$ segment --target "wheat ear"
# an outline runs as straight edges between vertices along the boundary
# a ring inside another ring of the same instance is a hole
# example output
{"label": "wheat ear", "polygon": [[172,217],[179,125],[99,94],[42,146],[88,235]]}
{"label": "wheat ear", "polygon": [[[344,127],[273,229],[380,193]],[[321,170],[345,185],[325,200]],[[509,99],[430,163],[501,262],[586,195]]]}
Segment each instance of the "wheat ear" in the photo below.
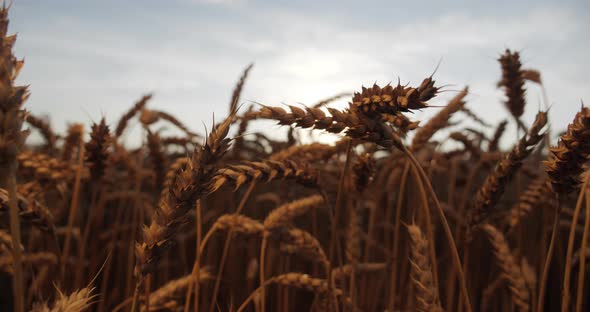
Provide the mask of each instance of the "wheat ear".
{"label": "wheat ear", "polygon": [[421,312],[432,311],[443,311],[440,302],[438,292],[434,284],[433,274],[429,258],[429,249],[427,240],[418,226],[414,225],[408,225],[408,231],[411,241],[410,247],[411,253],[410,261],[411,267],[410,275],[416,291],[416,299],[417,303],[416,310]]}

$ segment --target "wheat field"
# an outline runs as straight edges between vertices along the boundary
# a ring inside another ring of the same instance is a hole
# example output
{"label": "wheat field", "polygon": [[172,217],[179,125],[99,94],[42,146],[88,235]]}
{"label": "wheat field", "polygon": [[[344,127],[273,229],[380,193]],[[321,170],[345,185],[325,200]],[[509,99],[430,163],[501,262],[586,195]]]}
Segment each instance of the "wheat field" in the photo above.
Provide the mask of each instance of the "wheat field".
{"label": "wheat field", "polygon": [[[270,105],[245,102],[239,99],[253,65],[246,66],[233,91],[226,116],[207,125],[208,131],[195,133],[201,119],[188,126],[170,114],[150,107],[150,94],[142,96],[119,120],[103,120],[91,125],[72,123],[66,133],[56,133],[48,121],[25,109],[27,97],[34,87],[14,85],[23,63],[11,51],[17,37],[8,32],[8,9],[0,10],[0,266],[0,311],[401,311],[587,311],[590,306],[590,242],[590,188],[586,164],[590,154],[590,109],[582,106],[569,125],[551,124],[545,106],[530,125],[520,119],[525,110],[538,110],[539,105],[526,105],[526,89],[544,90],[541,72],[522,65],[518,51],[504,50],[498,60],[502,73],[497,86],[506,94],[496,102],[508,110],[512,118],[492,125],[470,108],[468,87],[458,91],[444,107],[432,107],[428,102],[445,90],[430,75],[417,85],[398,83],[363,87],[351,94],[330,95],[313,105]],[[261,120],[271,120],[288,132],[282,141],[250,129]],[[130,123],[140,124],[143,144],[135,149],[122,143]],[[302,142],[300,133],[314,129],[320,135],[338,135],[335,143]],[[436,111],[429,120],[413,120],[413,111]],[[41,144],[26,143],[32,131],[44,139]],[[333,101],[344,98],[350,103],[344,108],[331,107]],[[505,137],[508,127],[516,127],[517,139]],[[170,135],[159,126],[167,125],[183,135]],[[463,127],[464,119],[479,127]]]}

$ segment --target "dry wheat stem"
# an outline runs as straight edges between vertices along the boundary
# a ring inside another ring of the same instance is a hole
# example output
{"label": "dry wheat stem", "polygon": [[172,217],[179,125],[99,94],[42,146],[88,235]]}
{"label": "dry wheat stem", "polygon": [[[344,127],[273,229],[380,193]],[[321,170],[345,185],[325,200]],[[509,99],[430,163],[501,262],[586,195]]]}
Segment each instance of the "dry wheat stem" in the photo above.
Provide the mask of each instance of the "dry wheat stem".
{"label": "dry wheat stem", "polygon": [[398,258],[399,246],[399,237],[401,221],[401,213],[405,192],[407,182],[407,178],[409,173],[411,164],[408,160],[404,167],[401,177],[400,187],[398,191],[396,206],[396,210],[394,228],[394,236],[392,250],[392,257],[393,261],[391,272],[390,283],[389,287],[390,287],[388,296],[389,298],[388,307],[388,311],[393,311],[395,304],[395,299],[397,283],[397,279],[398,267],[396,259]]}
{"label": "dry wheat stem", "polygon": [[[311,196],[285,204],[272,211],[265,219],[263,224],[266,231],[270,231],[272,230],[288,224],[296,217],[305,214],[310,208],[314,208],[323,202],[322,196],[316,195]],[[266,249],[269,233],[265,231],[260,250],[260,258],[259,281],[260,285],[264,284],[265,261],[266,253]],[[262,297],[261,311],[264,312],[265,308],[264,297],[265,299],[265,293],[264,289],[261,289],[261,299]]]}
{"label": "dry wheat stem", "polygon": [[561,312],[567,312],[569,308],[570,287],[571,269],[572,269],[571,262],[574,247],[575,233],[576,224],[577,224],[586,191],[587,184],[590,179],[590,174],[586,175],[583,187],[579,193],[578,198],[572,219],[568,240],[567,248],[566,250],[565,269],[562,290],[562,301]]}
{"label": "dry wheat stem", "polygon": [[[427,199],[426,193],[419,174],[417,171],[416,167],[412,166],[412,173],[417,184],[421,199],[421,206],[424,212],[425,221],[427,226],[428,238],[431,242],[435,240],[432,218],[430,212],[430,206]],[[429,248],[430,264],[433,269],[433,277],[434,287],[438,289],[438,272],[437,267],[438,267],[436,259],[437,259],[434,245],[430,243]]]}
{"label": "dry wheat stem", "polygon": [[68,231],[65,238],[64,243],[62,258],[62,264],[60,272],[62,276],[63,281],[65,277],[65,268],[66,260],[69,254],[71,242],[71,229],[73,228],[76,215],[77,211],[79,207],[78,203],[80,194],[81,178],[82,171],[85,152],[83,140],[79,140],[78,168],[76,172],[75,184],[74,185],[68,218],[68,222],[67,225]]}
{"label": "dry wheat stem", "polygon": [[588,200],[590,197],[590,191],[585,189],[586,207],[585,215],[584,230],[579,254],[580,264],[578,274],[577,294],[576,301],[576,312],[582,312],[582,307],[584,295],[584,283],[585,279],[586,267],[585,255],[588,247],[588,238],[590,230],[590,200]]}
{"label": "dry wheat stem", "polygon": [[555,204],[554,217],[551,232],[551,236],[550,241],[545,260],[544,259],[543,269],[539,285],[539,289],[537,301],[537,312],[543,312],[544,308],[544,301],[546,284],[549,274],[550,267],[553,255],[555,244],[557,239],[557,235],[559,230],[559,221],[561,209],[561,204],[558,199]]}
{"label": "dry wheat stem", "polygon": [[465,275],[454,239],[444,213],[441,207],[437,197],[427,176],[417,160],[410,151],[409,151],[404,147],[403,151],[406,155],[412,164],[419,172],[426,186],[430,196],[434,203],[448,243],[451,250],[450,250],[454,265],[459,275],[460,284],[463,297],[467,312],[472,312],[472,307],[470,301],[468,289],[466,283]]}
{"label": "dry wheat stem", "polygon": [[[229,252],[229,247],[233,238],[234,230],[250,233],[259,233],[263,231],[264,227],[263,225],[253,221],[248,223],[244,218],[241,223],[233,222],[229,222],[228,226],[225,227],[228,231],[227,237],[224,243],[224,247],[222,257],[219,266],[215,284],[211,302],[213,303],[210,307],[209,312],[213,312],[215,305],[223,271],[228,252]],[[239,217],[257,182],[253,182],[244,194],[236,211],[235,215]],[[223,224],[219,225],[223,227]]]}

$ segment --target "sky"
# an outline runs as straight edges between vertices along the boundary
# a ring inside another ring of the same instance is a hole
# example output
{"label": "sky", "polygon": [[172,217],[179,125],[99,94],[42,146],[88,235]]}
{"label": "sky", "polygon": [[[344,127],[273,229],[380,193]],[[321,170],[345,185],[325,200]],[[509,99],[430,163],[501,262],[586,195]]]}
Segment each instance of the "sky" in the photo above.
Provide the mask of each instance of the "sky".
{"label": "sky", "polygon": [[[447,90],[432,101],[432,105],[443,105],[461,88],[469,85],[468,107],[493,124],[509,117],[502,103],[503,92],[495,87],[501,72],[496,58],[507,48],[520,51],[524,67],[541,71],[548,97],[552,127],[560,131],[570,122],[584,100],[589,102],[590,42],[590,1],[468,1],[261,1],[239,0],[104,1],[41,1],[15,0],[10,11],[10,32],[18,34],[14,55],[25,60],[25,65],[18,79],[18,83],[30,85],[31,96],[25,107],[36,115],[47,115],[55,129],[63,134],[69,122],[92,123],[104,116],[111,125],[144,94],[153,93],[154,97],[148,106],[173,114],[195,131],[203,133],[214,116],[219,119],[227,114],[232,90],[243,69],[253,61],[254,66],[241,98],[245,105],[255,102],[271,105],[310,104],[339,93],[357,91],[376,82],[381,85],[398,81],[417,85],[440,65],[433,78]],[[523,119],[530,125],[538,108],[546,105],[538,85],[527,84],[527,105]],[[411,119],[426,119],[440,109],[435,107],[416,114]],[[260,129],[272,132],[279,128],[270,124]],[[335,107],[346,105],[347,99],[342,99]]]}

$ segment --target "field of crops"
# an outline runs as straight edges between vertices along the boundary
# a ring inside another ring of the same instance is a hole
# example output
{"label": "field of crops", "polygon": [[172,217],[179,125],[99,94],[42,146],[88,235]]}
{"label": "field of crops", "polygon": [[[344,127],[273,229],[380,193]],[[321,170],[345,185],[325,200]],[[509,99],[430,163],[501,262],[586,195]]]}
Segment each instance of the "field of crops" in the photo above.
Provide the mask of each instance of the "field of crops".
{"label": "field of crops", "polygon": [[[539,104],[527,105],[525,97],[528,88],[544,93],[542,74],[521,64],[519,52],[504,50],[498,60],[502,73],[497,86],[506,94],[497,100],[498,109],[508,109],[511,119],[492,125],[469,106],[469,88],[454,91],[454,96],[444,107],[433,107],[428,103],[443,90],[432,75],[416,85],[397,83],[360,88],[351,94],[338,94],[310,106],[263,105],[239,99],[253,65],[245,68],[232,93],[227,116],[217,116],[207,132],[196,133],[203,120],[187,125],[168,113],[150,107],[151,94],[141,97],[122,117],[89,125],[73,123],[64,134],[54,132],[48,121],[27,110],[26,98],[35,88],[13,83],[24,63],[11,52],[16,39],[8,30],[8,10],[0,10],[0,311],[9,311],[451,311],[588,311],[590,304],[590,196],[586,163],[590,155],[590,109],[582,106],[569,125],[549,124],[546,97],[532,124],[520,120],[525,110],[539,110]],[[287,132],[283,141],[251,129],[260,119],[272,120]],[[132,123],[141,125],[142,145],[131,149],[122,142]],[[301,132],[310,132],[339,137],[333,144],[301,141]],[[429,120],[414,120],[413,111],[436,111]],[[42,137],[42,144],[26,143],[30,132]],[[330,107],[334,100],[349,99],[346,108]],[[517,129],[518,138],[503,135],[511,127]],[[479,127],[462,126],[464,119]]]}

